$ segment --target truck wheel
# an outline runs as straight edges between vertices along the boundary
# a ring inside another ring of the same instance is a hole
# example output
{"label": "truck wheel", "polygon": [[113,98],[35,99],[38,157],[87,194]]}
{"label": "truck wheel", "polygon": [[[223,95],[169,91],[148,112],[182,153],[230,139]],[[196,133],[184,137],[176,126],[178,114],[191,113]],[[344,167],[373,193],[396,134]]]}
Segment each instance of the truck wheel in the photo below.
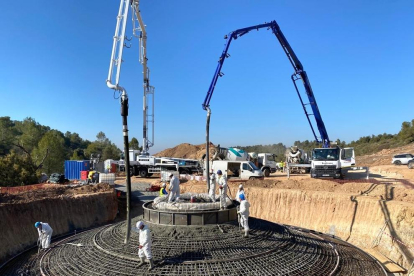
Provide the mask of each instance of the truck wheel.
{"label": "truck wheel", "polygon": [[270,173],[270,170],[267,168],[263,170],[264,175],[265,177],[269,177]]}
{"label": "truck wheel", "polygon": [[139,173],[139,174],[142,178],[146,178],[148,175],[148,174],[147,170],[141,170]]}
{"label": "truck wheel", "polygon": [[396,165],[401,165],[402,164],[400,160],[398,160],[393,163]]}
{"label": "truck wheel", "polygon": [[413,169],[414,167],[414,162],[409,162],[408,164],[408,168],[411,169]]}

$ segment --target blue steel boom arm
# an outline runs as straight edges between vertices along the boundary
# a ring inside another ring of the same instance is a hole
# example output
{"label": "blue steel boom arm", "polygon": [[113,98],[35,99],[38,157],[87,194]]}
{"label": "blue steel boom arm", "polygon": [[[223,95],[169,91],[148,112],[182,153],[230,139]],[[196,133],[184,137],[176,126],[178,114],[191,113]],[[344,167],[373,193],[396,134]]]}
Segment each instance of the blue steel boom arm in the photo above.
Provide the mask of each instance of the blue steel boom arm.
{"label": "blue steel boom arm", "polygon": [[[280,29],[279,25],[274,21],[271,22],[245,28],[239,29],[229,33],[225,38],[227,39],[224,49],[221,55],[214,75],[205,99],[202,105],[204,110],[207,110],[219,76],[220,77],[224,75],[221,71],[225,58],[229,57],[228,50],[232,40],[242,36],[251,31],[263,28],[271,29],[277,38],[287,56],[295,71],[291,77],[308,121],[316,141],[322,143],[324,147],[329,147],[330,143],[329,138],[314,95],[308,78],[306,72],[305,72],[301,63]],[[309,114],[306,109],[306,105],[303,101],[295,81],[300,79],[302,80],[313,114]],[[315,120],[320,134],[321,141],[319,141],[309,116],[314,115]]]}

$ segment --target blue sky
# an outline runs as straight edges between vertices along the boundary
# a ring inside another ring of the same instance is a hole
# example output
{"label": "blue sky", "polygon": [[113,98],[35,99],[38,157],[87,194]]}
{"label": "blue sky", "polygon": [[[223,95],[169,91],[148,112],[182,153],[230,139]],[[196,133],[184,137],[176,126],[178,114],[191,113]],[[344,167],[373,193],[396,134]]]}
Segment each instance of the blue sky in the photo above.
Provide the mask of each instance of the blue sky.
{"label": "blue sky", "polygon": [[[402,122],[413,119],[413,87],[414,1],[407,0],[347,1],[267,1],[238,1],[141,0],[141,13],[147,27],[148,65],[151,71],[151,83],[155,88],[155,145],[149,152],[154,153],[181,143],[201,144],[205,142],[206,113],[201,107],[225,43],[223,36],[233,30],[276,20],[307,72],[323,119],[331,140],[341,139],[348,142],[366,135],[398,132]],[[112,90],[108,89],[105,82],[108,71],[119,1],[1,1],[0,6],[1,64],[0,69],[1,116],[9,116],[16,121],[31,116],[40,123],[62,131],[78,132],[85,139],[94,140],[97,133],[102,131],[122,149],[122,124],[119,101],[114,99]],[[211,127],[211,141],[226,146],[283,143],[289,146],[296,140],[312,140],[313,136],[291,81],[292,68],[275,36],[262,28],[233,41],[229,51],[231,57],[226,60],[222,70],[226,75],[219,79],[210,104],[212,110]],[[138,61],[138,42],[135,38],[131,48],[125,50],[120,84],[127,89],[130,100],[129,137],[136,137],[142,144],[142,68]],[[127,34],[132,35],[130,19]]]}

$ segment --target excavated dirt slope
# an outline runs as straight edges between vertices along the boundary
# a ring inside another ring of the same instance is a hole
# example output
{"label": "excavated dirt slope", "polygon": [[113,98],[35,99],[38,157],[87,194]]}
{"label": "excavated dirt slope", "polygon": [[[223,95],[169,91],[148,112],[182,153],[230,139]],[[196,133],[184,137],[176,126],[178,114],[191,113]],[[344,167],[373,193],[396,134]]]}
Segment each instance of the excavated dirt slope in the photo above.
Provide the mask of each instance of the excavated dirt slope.
{"label": "excavated dirt slope", "polygon": [[[319,180],[303,177],[295,177],[289,180],[280,176],[273,176],[263,181],[248,181],[244,183],[247,198],[251,205],[251,216],[279,223],[301,227],[335,235],[359,247],[369,249],[382,228],[386,227],[379,244],[376,248],[385,255],[408,268],[413,260],[411,249],[414,245],[414,192],[412,184],[377,180],[373,180],[369,183],[344,182],[340,183],[327,180]],[[182,192],[206,192],[205,183],[190,181],[182,184],[181,188]],[[235,196],[239,182],[231,182],[230,186],[231,194]],[[393,241],[391,237],[397,239]]]}
{"label": "excavated dirt slope", "polygon": [[12,194],[0,193],[0,229],[2,229],[0,237],[0,264],[13,255],[35,244],[38,238],[38,234],[33,224],[37,221],[48,222],[53,229],[53,236],[61,235],[77,229],[82,229],[106,223],[114,219],[118,211],[117,199],[113,188],[106,184],[98,184],[72,188],[67,186],[53,185],[41,189]]}
{"label": "excavated dirt slope", "polygon": [[[293,225],[333,234],[358,246],[367,249],[373,246],[379,251],[395,261],[409,268],[414,257],[414,170],[409,169],[405,166],[396,166],[391,164],[392,155],[403,153],[414,153],[414,143],[403,147],[392,149],[386,149],[374,154],[363,156],[356,156],[357,166],[370,166],[370,179],[366,181],[364,173],[349,176],[352,180],[337,181],[312,179],[308,176],[294,176],[288,180],[286,175],[277,173],[263,181],[250,181],[244,182],[248,199],[251,204],[251,215],[260,218],[279,223]],[[181,188],[183,192],[205,192],[206,183],[194,181],[183,181]],[[185,157],[180,154],[185,152],[185,156],[191,156],[189,144],[183,144],[162,154],[166,156],[170,153],[175,153],[174,157]],[[239,182],[233,182],[229,185],[234,196]],[[203,153],[201,148],[197,148],[197,152]]]}
{"label": "excavated dirt slope", "polygon": [[[201,158],[206,152],[206,144],[194,145],[187,143],[183,143],[173,148],[169,148],[160,152],[156,154],[153,155],[162,157],[163,156],[180,158],[195,159],[201,159]],[[212,155],[214,152],[214,148],[215,148],[214,144],[210,143],[210,154]]]}

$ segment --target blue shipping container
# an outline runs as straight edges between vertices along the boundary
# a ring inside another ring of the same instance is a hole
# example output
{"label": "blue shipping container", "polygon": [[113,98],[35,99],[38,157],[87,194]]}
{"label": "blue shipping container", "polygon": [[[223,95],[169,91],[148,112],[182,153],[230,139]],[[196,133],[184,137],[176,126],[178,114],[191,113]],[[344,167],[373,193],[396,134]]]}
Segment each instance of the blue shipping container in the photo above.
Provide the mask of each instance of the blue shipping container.
{"label": "blue shipping container", "polygon": [[65,163],[65,178],[69,179],[70,180],[80,180],[81,178],[81,171],[88,171],[90,168],[90,161],[88,160],[79,161],[77,160],[66,160]]}

